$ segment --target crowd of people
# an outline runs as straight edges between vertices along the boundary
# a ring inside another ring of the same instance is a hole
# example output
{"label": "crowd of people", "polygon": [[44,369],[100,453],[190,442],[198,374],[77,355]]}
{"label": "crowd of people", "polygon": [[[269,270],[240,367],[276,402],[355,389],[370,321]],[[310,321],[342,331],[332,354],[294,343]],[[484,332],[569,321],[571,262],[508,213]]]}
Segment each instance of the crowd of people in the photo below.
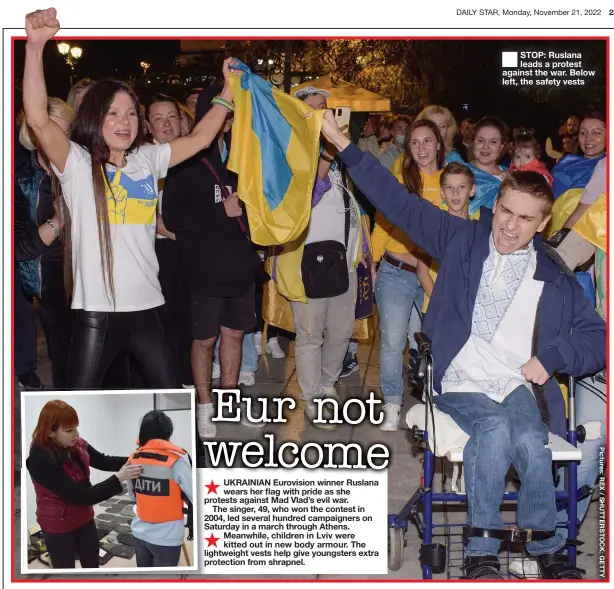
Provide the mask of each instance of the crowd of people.
{"label": "crowd of people", "polygon": [[[230,76],[240,74],[227,59],[223,66],[224,85],[190,89],[183,104],[168,96],[158,94],[142,105],[132,88],[119,80],[81,81],[71,89],[66,101],[47,95],[43,70],[43,46],[60,29],[53,10],[28,15],[20,143],[28,152],[15,171],[15,370],[22,388],[41,387],[35,371],[36,331],[32,301],[36,301],[47,341],[55,389],[195,387],[198,431],[202,440],[216,437],[212,383],[217,377],[223,390],[253,385],[259,354],[285,357],[279,342],[281,324],[270,317],[265,331],[262,296],[282,297],[292,314],[297,377],[307,418],[323,429],[336,426],[316,418],[319,399],[337,399],[336,382],[358,370],[356,293],[359,270],[370,274],[378,313],[381,342],[379,367],[384,417],[380,429],[390,432],[398,430],[404,391],[404,352],[408,344],[411,375],[418,355],[414,333],[424,331],[434,341],[436,404],[472,436],[465,453],[471,527],[489,529],[501,527],[498,504],[510,456],[524,487],[524,527],[554,531],[557,516],[547,443],[548,429],[564,436],[565,406],[555,373],[584,377],[587,389],[599,388],[598,401],[605,397],[605,249],[572,229],[587,216],[605,227],[605,218],[593,213],[605,193],[606,118],[599,110],[568,119],[560,153],[549,139],[544,151],[556,164],[543,162],[541,145],[529,127],[510,130],[501,118],[492,116],[457,123],[449,108],[432,104],[413,117],[391,114],[369,119],[356,146],[336,124],[329,110],[325,116],[308,229],[295,243],[267,249],[252,242],[235,175],[226,166],[232,138],[233,108]],[[592,400],[578,409],[597,431],[586,443],[584,483],[594,485],[597,473],[596,448],[605,439],[605,404]],[[561,551],[566,541],[555,533],[528,546],[548,575],[579,574]],[[467,576],[496,568],[497,539],[484,537],[469,542]],[[329,92],[309,85],[294,95],[314,110],[326,109]],[[570,271],[592,265],[593,305]],[[555,235],[562,254],[555,257],[540,235]],[[556,207],[565,202],[567,217]],[[245,427],[263,426],[244,419]],[[330,260],[325,274],[318,265]]]}

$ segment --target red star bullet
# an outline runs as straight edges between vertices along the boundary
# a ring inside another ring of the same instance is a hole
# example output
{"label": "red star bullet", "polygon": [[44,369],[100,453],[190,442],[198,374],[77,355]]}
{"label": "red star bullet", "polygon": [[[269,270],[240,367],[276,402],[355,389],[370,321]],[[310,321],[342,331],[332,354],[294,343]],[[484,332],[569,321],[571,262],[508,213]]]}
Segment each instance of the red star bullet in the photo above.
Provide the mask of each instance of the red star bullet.
{"label": "red star bullet", "polygon": [[204,486],[208,489],[208,493],[207,494],[213,493],[217,494],[217,488],[221,485],[216,485],[212,480],[210,484]]}
{"label": "red star bullet", "polygon": [[212,533],[210,537],[204,539],[208,541],[208,543],[207,547],[211,547],[212,546],[217,547],[217,542],[221,539],[219,538],[214,536],[213,533]]}

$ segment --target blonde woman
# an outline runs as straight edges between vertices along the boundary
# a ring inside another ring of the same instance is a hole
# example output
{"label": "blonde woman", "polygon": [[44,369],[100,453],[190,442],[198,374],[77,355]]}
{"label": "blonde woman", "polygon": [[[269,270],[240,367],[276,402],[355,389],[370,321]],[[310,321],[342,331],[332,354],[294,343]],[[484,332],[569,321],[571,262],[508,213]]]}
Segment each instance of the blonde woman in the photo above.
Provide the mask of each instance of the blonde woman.
{"label": "blonde woman", "polygon": [[180,125],[181,132],[180,134],[181,138],[190,134],[194,126],[194,116],[186,105],[179,103]]}
{"label": "blonde woman", "polygon": [[417,115],[416,120],[429,120],[436,124],[440,132],[446,149],[445,160],[445,164],[456,161],[463,161],[459,153],[453,146],[455,138],[458,133],[458,127],[454,117],[450,110],[445,107],[437,105],[430,105],[425,108]]}
{"label": "blonde woman", "polygon": [[75,83],[70,89],[66,100],[67,104],[71,107],[73,111],[77,111],[87,91],[95,82],[90,78],[83,78]]}
{"label": "blonde woman", "polygon": [[[47,345],[52,365],[53,387],[65,389],[69,338],[68,308],[64,285],[64,243],[60,238],[64,225],[64,217],[61,213],[60,201],[62,194],[57,178],[50,171],[49,158],[36,139],[25,120],[21,126],[19,136],[20,143],[29,152],[29,156],[23,165],[16,170],[14,197],[14,225],[15,255],[22,290],[26,296],[37,300],[39,313],[47,340]],[[68,104],[58,98],[50,97],[47,101],[47,111],[50,118],[67,134],[74,116],[73,110]],[[15,330],[15,338],[31,338],[35,348],[36,332],[29,330]]]}

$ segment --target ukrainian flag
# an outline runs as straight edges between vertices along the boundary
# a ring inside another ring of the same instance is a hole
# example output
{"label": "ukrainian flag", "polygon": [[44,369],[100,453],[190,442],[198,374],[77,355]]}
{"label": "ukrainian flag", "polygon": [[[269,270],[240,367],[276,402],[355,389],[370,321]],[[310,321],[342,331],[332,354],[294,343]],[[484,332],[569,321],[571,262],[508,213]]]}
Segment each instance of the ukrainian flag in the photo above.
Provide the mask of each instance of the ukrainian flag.
{"label": "ukrainian flag", "polygon": [[469,213],[471,217],[482,207],[492,209],[499,192],[501,181],[496,177],[482,170],[473,164],[469,162],[467,165],[475,175],[476,195],[470,200],[469,207]]}
{"label": "ukrainian flag", "polygon": [[555,199],[555,203],[552,212],[552,218],[544,232],[546,239],[561,229],[580,201],[582,194],[591,177],[598,162],[604,157],[590,159],[582,156],[567,155],[554,166],[552,173],[554,181],[552,186]]}
{"label": "ukrainian flag", "polygon": [[601,194],[596,200],[583,214],[573,227],[573,230],[597,248],[607,253],[607,202],[605,194]]}
{"label": "ukrainian flag", "polygon": [[[235,114],[232,132],[232,144],[227,168],[238,174],[238,195],[246,205],[251,237],[255,243],[266,246],[287,243],[295,240],[306,230],[310,217],[312,193],[319,159],[320,133],[324,111],[314,111],[307,104],[275,88],[272,84],[253,74],[245,64],[239,62],[234,67],[245,72],[242,76],[231,76],[230,80],[235,106]],[[305,118],[307,112],[313,112],[312,116]]]}
{"label": "ukrainian flag", "polygon": [[605,320],[607,315],[607,283],[606,279],[607,273],[607,202],[605,193],[602,193],[593,204],[589,207],[575,224],[573,230],[597,248],[595,256],[595,288],[596,310]]}

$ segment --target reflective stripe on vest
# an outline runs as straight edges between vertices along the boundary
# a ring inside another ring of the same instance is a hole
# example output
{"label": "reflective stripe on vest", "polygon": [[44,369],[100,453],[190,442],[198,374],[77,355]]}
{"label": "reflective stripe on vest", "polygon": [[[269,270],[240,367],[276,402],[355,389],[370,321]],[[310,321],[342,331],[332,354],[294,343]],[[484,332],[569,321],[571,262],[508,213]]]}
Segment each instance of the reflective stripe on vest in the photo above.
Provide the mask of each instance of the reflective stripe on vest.
{"label": "reflective stripe on vest", "polygon": [[180,487],[173,479],[173,466],[180,457],[185,452],[180,448],[162,440],[152,440],[144,446],[139,448],[130,458],[130,463],[142,465],[143,471],[142,475],[132,483],[136,498],[136,511],[139,518],[143,521],[149,523],[161,523],[183,519],[183,501]]}

